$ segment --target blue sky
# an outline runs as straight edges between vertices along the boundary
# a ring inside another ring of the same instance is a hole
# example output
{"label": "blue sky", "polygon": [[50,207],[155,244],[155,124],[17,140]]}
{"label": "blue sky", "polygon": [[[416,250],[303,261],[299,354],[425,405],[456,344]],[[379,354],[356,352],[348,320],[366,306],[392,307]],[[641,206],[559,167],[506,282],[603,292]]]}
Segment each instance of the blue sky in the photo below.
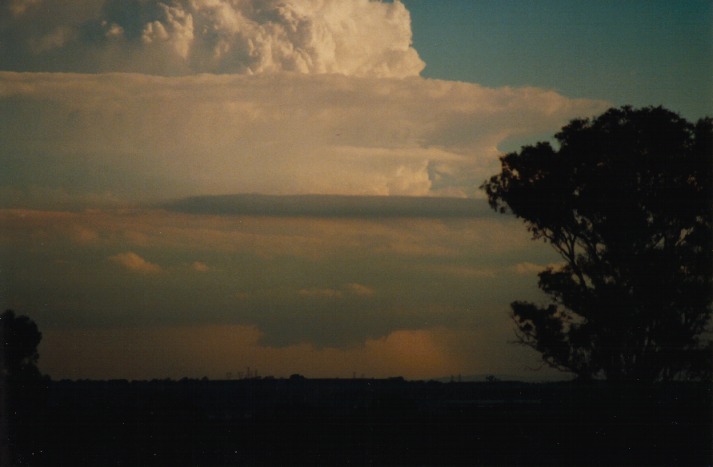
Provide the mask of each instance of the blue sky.
{"label": "blue sky", "polygon": [[427,65],[422,74],[427,77],[474,82],[489,86],[535,86],[553,89],[567,96],[605,99],[616,105],[663,105],[691,120],[713,114],[713,2],[702,0],[669,1],[663,0],[642,1],[516,0],[446,0],[438,1],[404,0],[412,19],[414,46]]}

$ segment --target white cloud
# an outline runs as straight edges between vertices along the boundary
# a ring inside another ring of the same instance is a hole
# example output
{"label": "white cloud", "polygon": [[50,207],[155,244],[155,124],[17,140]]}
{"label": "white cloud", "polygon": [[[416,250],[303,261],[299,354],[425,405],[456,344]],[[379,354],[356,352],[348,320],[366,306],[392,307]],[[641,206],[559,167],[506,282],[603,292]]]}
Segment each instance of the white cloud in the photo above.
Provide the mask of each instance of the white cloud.
{"label": "white cloud", "polygon": [[159,265],[149,262],[134,252],[125,252],[110,257],[109,260],[124,267],[126,269],[143,273],[156,273],[161,271],[161,267]]}
{"label": "white cloud", "polygon": [[174,53],[184,60],[188,58],[194,38],[193,19],[191,14],[178,7],[173,7],[162,4],[159,5],[165,17],[165,22],[157,21],[150,22],[146,24],[142,33],[142,41],[146,44],[150,44],[158,42],[165,42],[171,45]]}
{"label": "white cloud", "polygon": [[116,39],[124,37],[124,29],[116,23],[109,23],[106,21],[102,21],[101,25],[105,30],[105,37],[112,39]]}
{"label": "white cloud", "polygon": [[[189,0],[126,2],[122,1],[82,0],[82,4],[53,0],[35,0],[25,3],[14,1],[8,4],[8,12],[16,21],[0,21],[0,44],[7,43],[6,67],[18,70],[32,62],[31,69],[50,69],[58,71],[129,71],[169,75],[209,72],[221,73],[260,74],[286,71],[311,74],[320,73],[335,73],[353,76],[402,77],[418,75],[425,65],[411,45],[410,14],[399,1],[385,3],[366,0],[335,1],[315,0]],[[28,63],[28,57],[17,58],[27,48],[40,55]],[[116,40],[106,41],[88,32],[102,30],[105,36]],[[118,38],[124,38],[121,50],[117,49]],[[82,38],[71,43],[63,38],[71,37]],[[46,52],[54,52],[53,60],[48,61]]]}
{"label": "white cloud", "polygon": [[401,77],[418,75],[424,66],[411,44],[410,16],[404,6],[398,1],[390,4],[363,0],[345,2],[333,1],[251,1],[238,4],[217,0],[195,0],[186,5],[195,14],[198,33],[195,43],[201,51],[193,61],[202,60],[199,67],[213,71],[240,72],[254,74],[279,71],[290,71],[304,73],[338,73],[357,76]]}
{"label": "white cloud", "polygon": [[278,194],[303,193],[419,195],[473,195],[482,181],[498,170],[498,145],[512,136],[554,131],[572,117],[595,114],[606,106],[600,101],[570,99],[550,91],[534,89],[493,89],[471,84],[412,78],[406,80],[282,74],[256,77],[237,75],[203,75],[175,78],[121,74],[96,75],[9,73],[0,73],[0,163],[9,168],[0,178],[0,186],[30,190],[32,186],[59,189],[78,195],[138,201],[192,195],[249,192]]}

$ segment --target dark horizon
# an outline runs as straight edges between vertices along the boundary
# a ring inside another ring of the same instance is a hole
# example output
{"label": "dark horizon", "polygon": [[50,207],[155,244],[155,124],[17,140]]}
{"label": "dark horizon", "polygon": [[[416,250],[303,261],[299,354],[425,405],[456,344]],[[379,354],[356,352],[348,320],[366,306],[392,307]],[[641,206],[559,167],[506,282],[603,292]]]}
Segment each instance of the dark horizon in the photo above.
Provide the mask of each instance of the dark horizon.
{"label": "dark horizon", "polygon": [[496,381],[473,383],[408,382],[399,378],[377,379],[306,379],[296,375],[287,379],[248,379],[237,381],[182,380],[178,381],[45,381],[45,394],[21,411],[24,415],[15,425],[21,437],[13,439],[11,455],[29,465],[105,464],[152,465],[300,465],[304,464],[495,465],[545,464],[550,465],[704,465],[710,462],[711,408],[710,383],[684,383],[637,387],[567,383],[535,384]]}

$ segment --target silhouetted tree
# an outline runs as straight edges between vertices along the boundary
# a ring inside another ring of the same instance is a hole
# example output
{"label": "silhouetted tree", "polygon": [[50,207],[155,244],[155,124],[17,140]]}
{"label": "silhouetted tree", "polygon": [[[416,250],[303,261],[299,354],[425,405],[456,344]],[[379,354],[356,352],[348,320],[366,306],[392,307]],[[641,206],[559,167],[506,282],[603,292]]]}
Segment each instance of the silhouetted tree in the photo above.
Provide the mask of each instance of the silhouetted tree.
{"label": "silhouetted tree", "polygon": [[35,378],[41,376],[37,367],[39,355],[37,349],[42,337],[36,324],[26,316],[16,316],[13,310],[6,310],[0,317],[0,338],[2,342],[2,351],[0,356],[2,367],[2,375],[9,380]]}
{"label": "silhouetted tree", "polygon": [[684,377],[698,377],[710,370],[711,346],[701,341],[711,314],[713,295],[713,233],[712,229],[713,175],[713,120],[707,117],[694,124],[661,107],[636,109],[627,107],[612,109],[593,119],[574,119],[556,135],[557,148],[544,141],[501,157],[501,172],[482,184],[493,210],[512,213],[523,220],[535,239],[543,239],[559,253],[565,264],[548,268],[539,274],[539,286],[553,301],[544,307],[525,302],[513,302],[512,311],[518,341],[539,351],[545,363],[583,378],[646,382]]}
{"label": "silhouetted tree", "polygon": [[34,322],[26,316],[16,316],[12,310],[6,310],[0,317],[0,465],[11,464],[23,464],[35,449],[42,418],[47,378],[42,376],[36,366],[39,356],[37,348],[42,336]]}

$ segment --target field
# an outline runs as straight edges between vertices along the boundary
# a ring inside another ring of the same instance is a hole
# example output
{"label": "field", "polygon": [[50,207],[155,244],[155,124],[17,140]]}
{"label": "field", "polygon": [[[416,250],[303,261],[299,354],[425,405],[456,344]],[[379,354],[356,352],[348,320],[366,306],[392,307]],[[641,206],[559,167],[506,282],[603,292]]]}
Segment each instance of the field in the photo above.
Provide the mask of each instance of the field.
{"label": "field", "polygon": [[229,381],[190,380],[118,381],[48,381],[40,402],[27,407],[17,423],[13,451],[17,463],[79,465],[147,465],[366,464],[561,465],[711,465],[711,386],[683,383],[642,388],[591,384],[561,383],[532,384],[511,382],[453,383],[410,381],[400,379],[307,379],[297,376],[286,379],[269,378]]}

